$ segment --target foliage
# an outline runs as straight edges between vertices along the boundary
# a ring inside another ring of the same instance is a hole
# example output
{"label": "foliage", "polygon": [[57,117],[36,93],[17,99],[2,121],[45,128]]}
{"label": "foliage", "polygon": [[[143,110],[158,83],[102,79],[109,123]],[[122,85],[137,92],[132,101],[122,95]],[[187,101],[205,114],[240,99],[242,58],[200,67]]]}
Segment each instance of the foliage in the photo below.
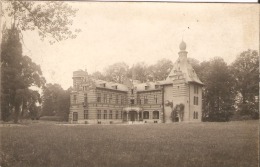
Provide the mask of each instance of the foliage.
{"label": "foliage", "polygon": [[73,32],[70,27],[73,23],[73,17],[75,17],[77,10],[73,8],[66,3],[62,2],[37,2],[29,1],[13,0],[8,1],[4,1],[4,13],[5,17],[8,17],[8,20],[11,20],[12,27],[16,28],[18,30],[24,31],[29,30],[34,31],[32,30],[37,30],[40,37],[43,39],[47,37],[51,37],[48,39],[51,44],[65,39],[72,38],[76,38],[76,33],[80,32],[79,28]]}
{"label": "foliage", "polygon": [[139,62],[135,64],[129,71],[129,77],[134,78],[132,79],[137,80],[143,83],[143,82],[147,82],[148,81],[148,77],[149,73],[148,66],[144,63],[146,62]]}
{"label": "foliage", "polygon": [[203,94],[203,120],[212,121],[228,121],[234,111],[235,93],[233,86],[234,84],[234,80],[231,75],[230,73],[230,69],[229,68],[222,58],[217,57],[209,61],[201,63],[201,68],[204,69],[200,71],[204,72],[200,74],[202,82],[205,84]]}
{"label": "foliage", "polygon": [[241,97],[239,101],[238,102],[239,113],[242,115],[250,115],[253,117],[258,118],[259,101],[255,97],[259,96],[259,56],[257,51],[255,50],[248,50],[243,52],[242,52],[231,65],[231,72],[236,81],[235,84],[235,89],[237,92],[239,97]]}
{"label": "foliage", "polygon": [[107,81],[115,82],[119,83],[123,83],[124,79],[125,78],[127,77],[127,73],[129,69],[128,65],[127,64],[123,62],[118,62],[120,63],[116,63],[107,67],[105,71],[106,71],[105,76]]}
{"label": "foliage", "polygon": [[35,107],[33,108],[36,104],[41,102],[40,97],[38,93],[29,89],[32,86],[41,87],[44,85],[45,81],[41,71],[40,66],[31,61],[31,59],[27,56],[22,56],[22,45],[20,41],[20,36],[18,30],[14,28],[3,31],[3,40],[1,46],[1,67],[2,71],[1,80],[1,96],[2,94],[1,103],[1,109],[2,119],[6,121],[9,120],[13,110],[14,110],[14,122],[17,123],[20,115],[20,108],[22,108],[22,116],[26,109],[35,113]]}
{"label": "foliage", "polygon": [[173,66],[173,64],[171,60],[167,59],[162,59],[158,61],[156,61],[158,62],[154,65],[149,66],[147,70],[148,70],[149,76],[149,80],[152,81],[156,81],[165,80],[169,74]]}
{"label": "foliage", "polygon": [[58,116],[62,118],[62,120],[66,121],[68,120],[70,99],[70,94],[71,88],[67,90],[63,90],[63,89],[60,85],[56,84],[47,84],[43,91],[43,103],[41,116]]}

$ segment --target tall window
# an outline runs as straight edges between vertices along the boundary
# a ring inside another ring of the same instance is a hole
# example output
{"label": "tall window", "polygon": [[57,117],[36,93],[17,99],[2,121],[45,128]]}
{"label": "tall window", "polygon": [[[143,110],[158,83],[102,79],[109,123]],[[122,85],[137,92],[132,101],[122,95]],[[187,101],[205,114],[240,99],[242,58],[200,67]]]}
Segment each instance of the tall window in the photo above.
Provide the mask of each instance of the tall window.
{"label": "tall window", "polygon": [[198,97],[194,96],[194,105],[198,105]]}
{"label": "tall window", "polygon": [[97,102],[101,102],[101,93],[97,93]]}
{"label": "tall window", "polygon": [[110,110],[109,115],[109,119],[112,119],[112,110]]}
{"label": "tall window", "polygon": [[157,104],[158,100],[157,95],[154,95],[155,104]]}
{"label": "tall window", "polygon": [[122,94],[121,100],[121,104],[124,104],[124,96]]}
{"label": "tall window", "polygon": [[109,103],[112,103],[112,94],[110,94],[109,97]]}
{"label": "tall window", "polygon": [[77,95],[74,95],[73,98],[73,103],[76,103],[77,99]]}
{"label": "tall window", "polygon": [[103,119],[107,119],[107,110],[104,110]]}
{"label": "tall window", "polygon": [[148,100],[147,96],[144,96],[144,104],[148,104]]}
{"label": "tall window", "polygon": [[84,105],[86,105],[88,101],[87,94],[84,94]]}
{"label": "tall window", "polygon": [[149,112],[148,111],[144,111],[143,114],[143,119],[149,119]]}
{"label": "tall window", "polygon": [[97,110],[97,119],[101,119],[101,110]]}
{"label": "tall window", "polygon": [[138,104],[141,104],[141,98],[138,98],[137,101]]}
{"label": "tall window", "polygon": [[131,90],[131,94],[134,94],[134,90],[132,88]]}
{"label": "tall window", "polygon": [[84,119],[88,119],[88,110],[84,110]]}
{"label": "tall window", "polygon": [[116,99],[115,100],[117,105],[118,103],[118,95],[116,95]]}
{"label": "tall window", "polygon": [[194,85],[194,94],[198,94],[198,89],[199,89],[198,85]]}
{"label": "tall window", "polygon": [[116,113],[116,119],[119,119],[119,114],[117,110]]}
{"label": "tall window", "polygon": [[198,112],[196,112],[194,111],[193,115],[193,119],[198,119]]}
{"label": "tall window", "polygon": [[104,94],[103,101],[105,103],[107,103],[107,94]]}

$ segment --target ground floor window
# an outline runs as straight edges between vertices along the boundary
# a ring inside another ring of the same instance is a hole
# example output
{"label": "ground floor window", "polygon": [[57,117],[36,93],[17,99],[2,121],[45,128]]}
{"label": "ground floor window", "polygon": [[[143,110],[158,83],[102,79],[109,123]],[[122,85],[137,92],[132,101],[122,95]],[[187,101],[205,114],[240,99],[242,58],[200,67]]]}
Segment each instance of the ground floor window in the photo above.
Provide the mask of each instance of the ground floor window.
{"label": "ground floor window", "polygon": [[107,110],[104,110],[103,119],[107,119]]}
{"label": "ground floor window", "polygon": [[196,112],[194,111],[193,115],[193,119],[198,119],[198,112]]}
{"label": "ground floor window", "polygon": [[159,119],[159,111],[153,111],[153,119]]}
{"label": "ground floor window", "polygon": [[109,119],[112,119],[112,110],[110,110],[109,115]]}
{"label": "ground floor window", "polygon": [[78,119],[78,113],[77,112],[73,112],[73,121],[77,121]]}
{"label": "ground floor window", "polygon": [[101,119],[101,110],[97,110],[97,119]]}
{"label": "ground floor window", "polygon": [[88,119],[88,110],[84,110],[84,119]]}
{"label": "ground floor window", "polygon": [[144,111],[143,114],[143,119],[149,119],[149,112],[148,111]]}
{"label": "ground floor window", "polygon": [[119,119],[119,115],[117,110],[116,113],[116,119]]}

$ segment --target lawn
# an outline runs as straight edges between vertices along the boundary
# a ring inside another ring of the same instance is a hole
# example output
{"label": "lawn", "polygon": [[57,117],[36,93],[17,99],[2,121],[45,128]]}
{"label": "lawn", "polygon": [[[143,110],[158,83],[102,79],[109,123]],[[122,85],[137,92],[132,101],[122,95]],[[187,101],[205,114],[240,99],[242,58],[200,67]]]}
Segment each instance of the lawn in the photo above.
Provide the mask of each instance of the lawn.
{"label": "lawn", "polygon": [[152,167],[164,167],[168,166],[175,167],[220,167],[224,166],[229,167],[258,167],[258,121],[236,121],[238,122],[216,123],[187,123],[165,124],[124,125],[80,125],[76,126],[60,125],[52,123],[34,123],[18,126],[4,126],[0,127],[1,133],[1,166],[24,167],[29,166],[33,167],[64,166],[70,167],[74,166],[99,167],[139,167],[143,166]]}

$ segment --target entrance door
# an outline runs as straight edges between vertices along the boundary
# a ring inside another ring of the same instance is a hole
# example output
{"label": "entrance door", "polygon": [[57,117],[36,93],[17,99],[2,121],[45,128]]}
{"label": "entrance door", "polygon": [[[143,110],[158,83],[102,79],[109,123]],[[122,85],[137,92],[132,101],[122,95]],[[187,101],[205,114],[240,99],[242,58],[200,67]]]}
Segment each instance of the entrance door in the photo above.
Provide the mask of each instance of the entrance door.
{"label": "entrance door", "polygon": [[129,117],[130,121],[135,121],[137,117],[137,112],[135,111],[129,111]]}
{"label": "entrance door", "polygon": [[78,113],[77,112],[73,112],[73,121],[78,121]]}

